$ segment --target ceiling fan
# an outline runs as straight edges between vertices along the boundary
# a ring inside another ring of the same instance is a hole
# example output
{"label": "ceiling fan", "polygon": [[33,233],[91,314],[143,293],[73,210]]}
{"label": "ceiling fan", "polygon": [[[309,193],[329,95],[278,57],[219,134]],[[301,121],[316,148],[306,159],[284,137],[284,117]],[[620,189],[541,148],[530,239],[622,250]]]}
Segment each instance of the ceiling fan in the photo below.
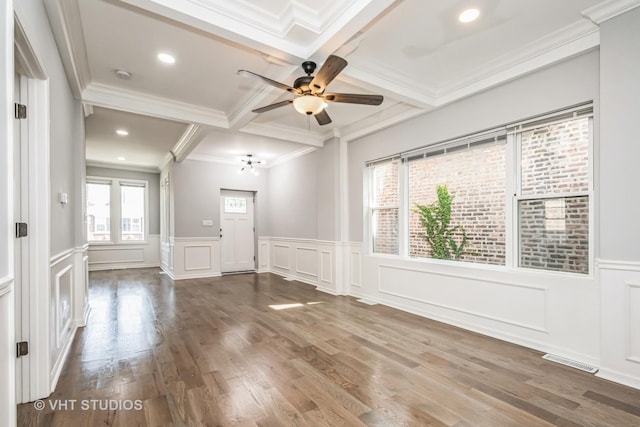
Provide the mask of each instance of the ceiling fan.
{"label": "ceiling fan", "polygon": [[334,93],[325,93],[326,86],[347,66],[347,60],[331,54],[315,76],[311,76],[316,68],[316,63],[311,61],[302,62],[302,68],[307,75],[297,78],[292,87],[247,70],[238,70],[238,73],[256,77],[273,86],[296,95],[297,97],[252,110],[255,113],[261,113],[292,104],[297,111],[305,115],[314,115],[319,125],[325,125],[331,123],[331,119],[325,109],[328,102],[334,102],[371,105],[380,105],[383,101],[383,96],[377,95]]}

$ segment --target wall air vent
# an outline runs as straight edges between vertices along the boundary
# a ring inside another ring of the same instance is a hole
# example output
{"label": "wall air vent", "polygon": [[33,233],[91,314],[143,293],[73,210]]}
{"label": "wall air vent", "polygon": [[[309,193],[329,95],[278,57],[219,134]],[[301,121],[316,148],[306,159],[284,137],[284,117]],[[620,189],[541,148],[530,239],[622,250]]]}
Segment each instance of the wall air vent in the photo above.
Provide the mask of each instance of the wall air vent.
{"label": "wall air vent", "polygon": [[598,368],[584,363],[565,358],[560,356],[549,354],[545,354],[542,358],[571,367],[587,372],[594,374],[598,371]]}

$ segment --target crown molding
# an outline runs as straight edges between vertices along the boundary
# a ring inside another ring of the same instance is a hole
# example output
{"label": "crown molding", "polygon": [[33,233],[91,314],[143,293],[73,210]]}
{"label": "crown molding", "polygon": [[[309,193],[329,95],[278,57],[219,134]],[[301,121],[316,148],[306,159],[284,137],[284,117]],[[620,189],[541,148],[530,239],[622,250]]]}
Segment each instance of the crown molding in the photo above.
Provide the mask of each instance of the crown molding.
{"label": "crown molding", "polygon": [[240,166],[240,163],[231,159],[208,155],[204,154],[193,153],[187,156],[186,160],[192,160],[206,162],[221,164],[226,164]]}
{"label": "crown molding", "polygon": [[640,6],[640,0],[606,0],[583,11],[582,15],[590,20],[596,25],[600,25],[601,23],[620,15]]}
{"label": "crown molding", "polygon": [[436,92],[425,86],[420,86],[408,76],[401,72],[390,69],[387,64],[382,64],[376,61],[358,61],[357,64],[351,64],[340,74],[340,80],[350,84],[366,88],[383,95],[420,108],[430,108],[437,104],[437,96]]}
{"label": "crown molding", "polygon": [[599,45],[599,29],[593,24],[585,20],[581,20],[534,41],[514,52],[509,52],[479,68],[461,82],[457,81],[437,87],[423,85],[418,87],[412,77],[391,68],[386,64],[370,61],[352,64],[340,74],[343,81],[380,92],[402,102],[425,109],[441,106],[513,79],[533,71],[595,48]]}
{"label": "crown molding", "polygon": [[412,106],[411,105],[399,103],[389,108],[371,115],[347,127],[341,129],[341,134],[340,139],[347,142],[361,138],[368,135],[382,130],[413,118],[420,115],[427,113],[429,110]]}
{"label": "crown molding", "polygon": [[251,122],[241,129],[237,129],[241,132],[268,137],[288,141],[295,142],[316,147],[323,147],[324,141],[323,136],[318,134],[277,124],[257,123]]}
{"label": "crown molding", "polygon": [[91,83],[82,93],[82,100],[96,106],[117,109],[123,111],[177,121],[228,129],[228,122],[224,112],[204,107],[146,94],[132,91],[98,83]]}
{"label": "crown molding", "polygon": [[86,167],[93,167],[113,169],[132,171],[151,173],[158,173],[162,170],[157,167],[153,167],[136,165],[126,165],[118,163],[113,163],[97,161],[86,160]]}
{"label": "crown molding", "polygon": [[263,2],[211,0],[120,0],[120,1],[230,40],[290,62],[295,63],[310,59],[317,54],[324,56],[334,51],[385,10],[397,0],[347,0],[339,2],[315,2],[321,6],[314,8],[300,0],[289,0],[279,11],[267,10],[260,6]]}
{"label": "crown molding", "polygon": [[174,146],[171,151],[175,157],[175,162],[182,162],[196,146],[197,146],[201,139],[202,133],[201,126],[194,124],[190,124]]}
{"label": "crown molding", "polygon": [[91,81],[91,76],[78,3],[77,0],[44,0],[45,6],[50,24],[71,89],[76,98],[80,99],[82,93]]}
{"label": "crown molding", "polygon": [[515,52],[511,52],[476,70],[473,75],[462,82],[451,84],[442,88],[438,91],[437,106],[441,106],[506,82],[539,69],[583,53],[598,47],[600,42],[599,28],[584,19],[528,44]]}
{"label": "crown molding", "polygon": [[302,149],[288,154],[280,157],[273,161],[268,164],[267,168],[271,168],[287,162],[299,157],[301,157],[307,154],[317,150],[319,148],[313,147],[306,147]]}
{"label": "crown molding", "polygon": [[94,112],[93,105],[88,103],[83,102],[82,104],[83,114],[85,118],[90,116],[94,114]]}

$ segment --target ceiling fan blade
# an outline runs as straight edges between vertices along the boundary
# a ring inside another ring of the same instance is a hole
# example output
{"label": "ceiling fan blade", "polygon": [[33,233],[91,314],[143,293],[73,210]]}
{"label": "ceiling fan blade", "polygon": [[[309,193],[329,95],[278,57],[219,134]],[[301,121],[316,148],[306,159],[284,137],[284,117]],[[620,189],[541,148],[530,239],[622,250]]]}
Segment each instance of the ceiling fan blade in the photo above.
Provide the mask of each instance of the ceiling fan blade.
{"label": "ceiling fan blade", "polygon": [[376,105],[380,105],[383,101],[383,96],[381,95],[350,94],[338,93],[330,93],[323,96],[326,101],[330,102],[351,103],[355,104]]}
{"label": "ceiling fan blade", "polygon": [[288,99],[290,100],[287,100],[272,104],[252,110],[252,112],[257,113],[262,113],[274,109],[288,105],[293,102],[293,99]]}
{"label": "ceiling fan blade", "polygon": [[332,121],[325,109],[321,111],[321,112],[315,115],[315,117],[319,125],[325,125],[331,123]]}
{"label": "ceiling fan blade", "polygon": [[309,85],[313,93],[323,93],[327,86],[347,65],[347,61],[340,57],[334,55],[330,55],[318,72]]}
{"label": "ceiling fan blade", "polygon": [[252,72],[247,70],[238,70],[237,73],[243,75],[256,77],[269,84],[280,89],[288,91],[292,93],[300,93],[300,91],[294,88],[284,84],[268,78]]}

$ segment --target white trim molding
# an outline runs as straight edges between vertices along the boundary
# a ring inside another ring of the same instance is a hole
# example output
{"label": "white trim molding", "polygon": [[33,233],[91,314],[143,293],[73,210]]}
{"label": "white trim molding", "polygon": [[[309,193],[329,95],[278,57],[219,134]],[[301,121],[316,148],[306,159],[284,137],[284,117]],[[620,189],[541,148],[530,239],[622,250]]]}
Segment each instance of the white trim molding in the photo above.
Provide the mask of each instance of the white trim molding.
{"label": "white trim molding", "polygon": [[599,25],[606,21],[629,11],[640,6],[640,0],[606,0],[582,11],[582,15],[590,20],[595,24]]}

